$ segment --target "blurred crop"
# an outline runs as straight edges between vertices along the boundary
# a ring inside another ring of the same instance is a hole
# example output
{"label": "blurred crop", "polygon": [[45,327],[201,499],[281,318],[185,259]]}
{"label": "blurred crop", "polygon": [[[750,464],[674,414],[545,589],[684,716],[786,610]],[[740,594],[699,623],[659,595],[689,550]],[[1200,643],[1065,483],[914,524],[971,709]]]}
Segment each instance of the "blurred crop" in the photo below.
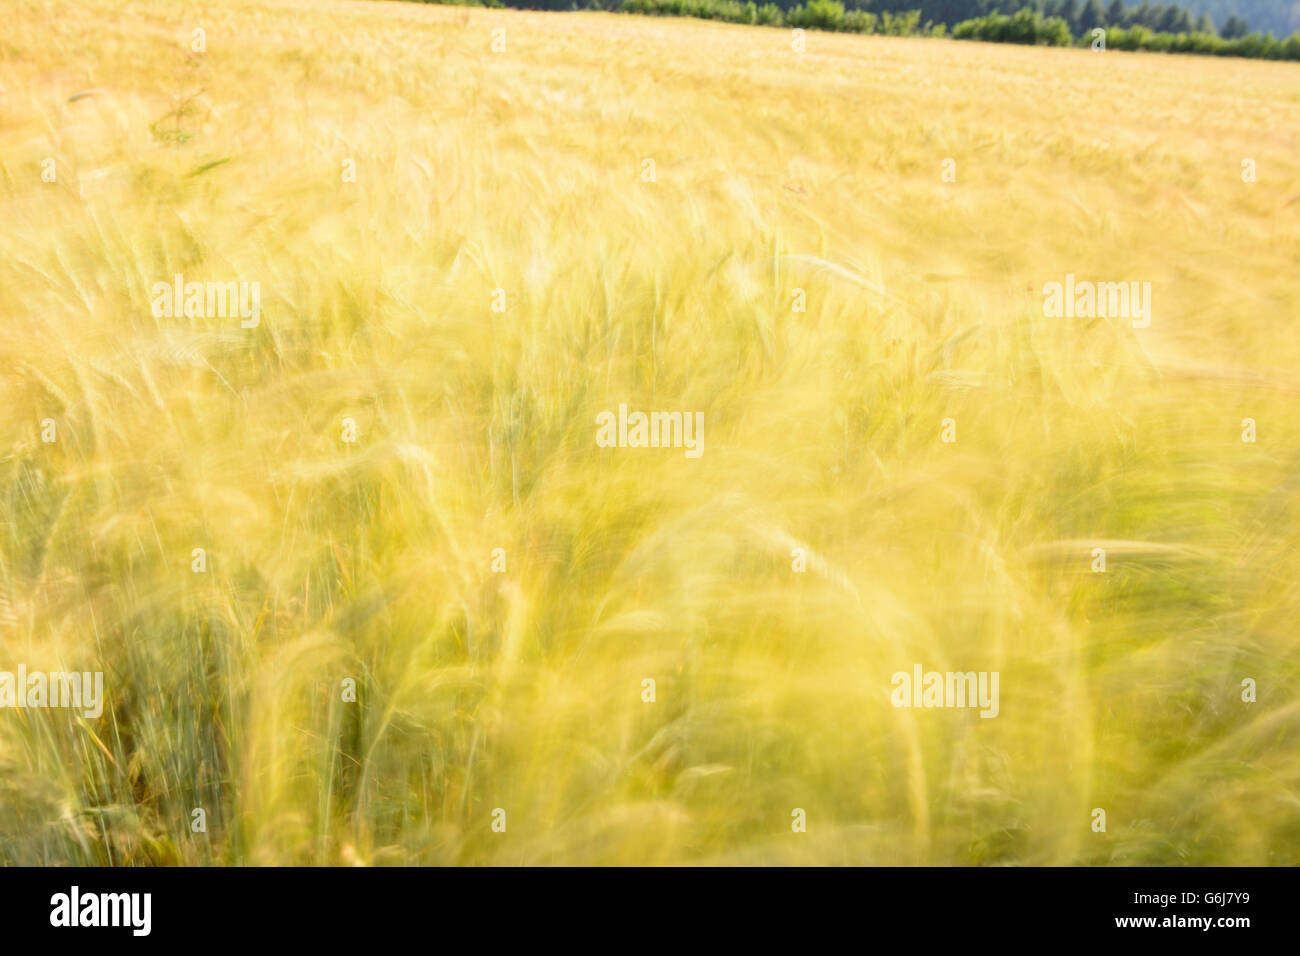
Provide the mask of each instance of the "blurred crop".
{"label": "blurred crop", "polygon": [[[1300,69],[1295,64],[809,33],[803,55],[782,30],[599,14],[537,14],[382,3],[21,0],[5,3],[0,59],[0,666],[104,671],[107,706],[97,721],[62,710],[0,709],[0,864],[1275,864],[1300,862],[1300,338]],[[913,667],[1001,672],[1001,713],[892,708],[890,674]],[[595,446],[596,415],[619,406],[704,412],[704,454]],[[1153,283],[1151,327],[1116,319],[1044,318],[1041,288],[1064,277]],[[189,281],[260,282],[261,320],[152,315],[151,287],[180,273]]]}

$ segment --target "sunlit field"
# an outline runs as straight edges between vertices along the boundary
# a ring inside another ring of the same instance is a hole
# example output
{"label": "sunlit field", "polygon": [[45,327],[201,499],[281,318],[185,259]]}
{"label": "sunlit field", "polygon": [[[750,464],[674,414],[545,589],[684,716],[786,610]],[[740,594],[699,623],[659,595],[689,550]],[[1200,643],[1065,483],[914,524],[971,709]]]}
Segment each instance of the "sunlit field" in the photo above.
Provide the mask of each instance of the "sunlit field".
{"label": "sunlit field", "polygon": [[[0,79],[0,670],[103,672],[103,716],[53,706],[0,708],[0,864],[934,864],[947,865],[1296,864],[1300,859],[1300,64],[813,33],[797,53],[788,30],[605,14],[544,14],[366,2],[22,0],[4,3]],[[702,413],[701,450],[598,446],[598,415],[619,410]],[[894,706],[894,673],[998,672],[997,716],[975,708]],[[1150,319],[1045,315],[1045,285],[1081,281],[1150,283]],[[158,306],[178,274],[185,283],[258,283],[258,314]]]}

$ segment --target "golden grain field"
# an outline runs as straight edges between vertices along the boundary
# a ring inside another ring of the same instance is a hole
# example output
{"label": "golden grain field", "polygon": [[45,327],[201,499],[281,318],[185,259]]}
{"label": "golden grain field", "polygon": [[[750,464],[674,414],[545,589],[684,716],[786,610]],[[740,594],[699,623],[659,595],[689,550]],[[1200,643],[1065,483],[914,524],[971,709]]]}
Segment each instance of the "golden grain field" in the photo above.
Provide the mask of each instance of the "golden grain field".
{"label": "golden grain field", "polygon": [[[103,671],[104,710],[0,708],[0,864],[1296,864],[1300,850],[1300,65],[819,33],[796,54],[789,31],[682,20],[307,0],[9,0],[0,50],[0,670]],[[891,674],[925,669],[1000,673],[1000,712],[893,707]],[[1151,320],[1045,316],[1043,287],[1065,278],[1151,282]],[[702,451],[597,446],[597,415],[620,408],[703,413]],[[156,314],[157,283],[259,283],[259,316]]]}

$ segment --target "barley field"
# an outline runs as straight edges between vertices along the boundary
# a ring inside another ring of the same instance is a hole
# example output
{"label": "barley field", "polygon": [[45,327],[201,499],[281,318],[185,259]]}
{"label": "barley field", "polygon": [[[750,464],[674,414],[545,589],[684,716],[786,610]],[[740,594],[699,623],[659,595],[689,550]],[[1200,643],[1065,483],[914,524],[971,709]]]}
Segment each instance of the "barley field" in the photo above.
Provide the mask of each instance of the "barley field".
{"label": "barley field", "polygon": [[[800,53],[789,31],[684,20],[310,0],[8,0],[0,56],[0,671],[103,672],[103,715],[12,704],[0,710],[0,864],[21,865],[1298,864],[1300,855],[1300,66],[1286,63],[810,33]],[[891,675],[913,669],[1000,674],[998,710],[896,706]],[[1149,319],[1046,315],[1045,286],[1075,280],[1150,283]],[[697,449],[603,447],[597,420],[620,409],[702,414]],[[251,313],[166,303],[176,276],[186,283],[256,283],[261,300]]]}

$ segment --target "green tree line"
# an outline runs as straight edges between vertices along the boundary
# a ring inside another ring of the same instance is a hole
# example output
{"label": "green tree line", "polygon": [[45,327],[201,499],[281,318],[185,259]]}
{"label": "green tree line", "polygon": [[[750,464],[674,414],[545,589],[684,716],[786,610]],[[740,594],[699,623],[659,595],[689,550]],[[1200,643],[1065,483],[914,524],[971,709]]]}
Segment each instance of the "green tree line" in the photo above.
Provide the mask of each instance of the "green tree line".
{"label": "green tree line", "polygon": [[[1104,32],[1106,49],[1133,50],[1271,59],[1300,60],[1300,30],[1284,41],[1261,33],[1217,33],[1205,14],[1190,30],[1156,30],[1142,21],[1151,17],[1142,11],[1179,9],[1142,7],[1126,8],[1117,0],[1096,19],[1087,8],[1100,8],[1099,0],[1091,0],[1080,14],[1073,9],[1076,0],[1064,0],[1065,12],[1073,16],[1046,14],[1032,5],[1023,6],[1010,15],[996,11],[949,25],[940,21],[921,21],[922,10],[901,11],[848,9],[838,0],[810,0],[784,9],[777,4],[735,0],[622,0],[617,8],[623,12],[665,16],[687,16],[748,24],[793,27],[869,34],[951,36],[956,39],[1052,46],[1096,45],[1099,30]],[[1188,11],[1180,9],[1179,27]]]}
{"label": "green tree line", "polygon": [[1269,33],[1250,32],[1247,22],[1231,15],[1217,31],[1209,13],[1196,18],[1183,6],[1144,3],[1131,7],[1118,0],[1089,0],[1081,6],[1078,0],[920,0],[920,6],[909,9],[891,9],[894,5],[918,0],[850,0],[849,8],[840,0],[816,0],[755,3],[750,0],[587,0],[581,7],[575,0],[435,0],[445,3],[559,10],[600,9],[654,16],[683,16],[747,24],[867,34],[949,36],[955,39],[1051,46],[1098,46],[1102,30],[1106,49],[1179,53],[1282,60],[1300,60],[1300,30],[1281,41]]}

